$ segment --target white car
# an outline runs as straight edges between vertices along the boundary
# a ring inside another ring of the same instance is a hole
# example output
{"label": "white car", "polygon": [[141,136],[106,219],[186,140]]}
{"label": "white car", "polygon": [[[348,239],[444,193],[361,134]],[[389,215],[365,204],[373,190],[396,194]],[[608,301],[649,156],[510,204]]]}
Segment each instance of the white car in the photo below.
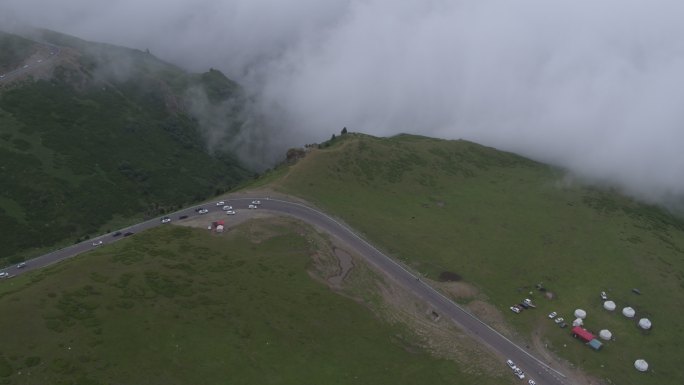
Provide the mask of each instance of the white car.
{"label": "white car", "polygon": [[555,312],[551,312],[548,316],[548,318],[552,319],[556,317],[557,316],[557,312],[553,311]]}
{"label": "white car", "polygon": [[9,277],[9,273],[5,272],[0,272],[0,278],[5,278]]}
{"label": "white car", "polygon": [[201,214],[205,214],[209,212],[207,209],[203,208],[202,207],[199,211],[198,209],[198,213]]}
{"label": "white car", "polygon": [[4,74],[0,75],[0,79],[4,78],[4,77],[7,75]]}
{"label": "white car", "polygon": [[513,361],[509,359],[509,360],[506,361],[507,365],[512,369],[514,370],[517,369],[517,368]]}
{"label": "white car", "polygon": [[262,203],[258,200],[255,200],[251,202],[253,203],[251,204],[255,205],[259,205]]}
{"label": "white car", "polygon": [[40,59],[36,61],[38,62],[36,63],[41,63],[42,61],[42,59]]}
{"label": "white car", "polygon": [[534,380],[530,379],[529,378],[528,384],[531,385],[536,385],[536,382]]}
{"label": "white car", "polygon": [[518,368],[514,370],[514,374],[520,379],[524,379],[525,377],[524,372],[520,369]]}
{"label": "white car", "polygon": [[233,207],[229,205],[224,205],[226,206],[223,206],[222,210],[226,211],[234,209],[233,208]]}
{"label": "white car", "polygon": [[234,215],[237,213],[233,210],[227,210],[226,213],[228,215]]}
{"label": "white car", "polygon": [[225,202],[224,201],[220,201],[216,203],[216,206],[221,206],[225,205]]}
{"label": "white car", "polygon": [[25,66],[21,67],[25,69],[29,67],[29,65],[24,65]]}
{"label": "white car", "polygon": [[101,240],[100,240],[93,242],[92,245],[95,246],[99,246],[103,244],[103,241]]}
{"label": "white car", "polygon": [[15,267],[18,268],[24,268],[26,266],[26,262],[22,262],[20,263]]}
{"label": "white car", "polygon": [[167,217],[163,217],[161,220],[161,223],[167,223],[171,222],[171,218]]}
{"label": "white car", "polygon": [[258,207],[258,206],[254,204],[251,204],[247,207],[250,209],[257,209]]}
{"label": "white car", "polygon": [[519,308],[516,306],[511,306],[510,309],[512,311],[515,313],[520,313],[520,308]]}
{"label": "white car", "polygon": [[605,291],[602,291],[600,294],[601,299],[605,301],[606,300],[608,299],[607,295]]}
{"label": "white car", "polygon": [[559,317],[557,318],[553,321],[557,324],[559,324],[564,321],[564,318],[563,317]]}

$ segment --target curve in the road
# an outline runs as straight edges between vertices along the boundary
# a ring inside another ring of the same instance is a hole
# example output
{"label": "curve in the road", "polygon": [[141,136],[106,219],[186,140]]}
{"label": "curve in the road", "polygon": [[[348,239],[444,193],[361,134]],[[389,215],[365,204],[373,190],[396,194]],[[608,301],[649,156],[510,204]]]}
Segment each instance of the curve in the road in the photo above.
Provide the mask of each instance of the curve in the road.
{"label": "curve in the road", "polygon": [[[266,197],[227,198],[225,204],[233,205],[236,211],[246,209],[255,201],[259,201],[259,210],[271,211],[295,217],[308,223],[332,235],[350,245],[361,256],[389,277],[440,312],[475,338],[503,357],[513,360],[518,366],[526,369],[526,381],[532,373],[538,384],[551,384],[564,385],[566,376],[552,368],[495,330],[471,313],[423,281],[407,268],[383,253],[343,223],[320,211],[300,203]],[[13,276],[44,267],[112,242],[122,239],[126,234],[130,235],[162,224],[160,218],[153,219],[58,250],[27,261],[24,268],[9,268]],[[198,209],[205,208],[209,211],[222,211],[222,205],[204,204],[183,209],[167,216],[174,221],[182,217],[199,216]]]}

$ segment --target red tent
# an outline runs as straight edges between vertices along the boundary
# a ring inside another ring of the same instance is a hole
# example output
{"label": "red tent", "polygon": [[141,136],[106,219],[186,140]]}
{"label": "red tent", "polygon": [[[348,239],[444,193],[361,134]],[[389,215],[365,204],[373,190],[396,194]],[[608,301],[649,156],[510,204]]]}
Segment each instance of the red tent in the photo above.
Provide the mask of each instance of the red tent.
{"label": "red tent", "polygon": [[224,221],[225,220],[220,220],[215,223],[218,225],[223,225],[225,224]]}
{"label": "red tent", "polygon": [[576,337],[588,342],[596,338],[593,334],[586,330],[578,326],[571,328],[571,330],[572,334]]}

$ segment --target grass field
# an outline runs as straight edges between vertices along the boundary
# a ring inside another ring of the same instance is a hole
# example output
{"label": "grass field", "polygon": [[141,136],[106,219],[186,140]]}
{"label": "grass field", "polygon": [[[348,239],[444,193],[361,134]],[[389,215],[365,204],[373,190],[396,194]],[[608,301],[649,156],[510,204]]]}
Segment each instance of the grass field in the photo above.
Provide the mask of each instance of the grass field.
{"label": "grass field", "polygon": [[464,374],[455,362],[433,358],[411,343],[410,333],[400,326],[389,326],[373,316],[369,310],[350,298],[336,294],[308,274],[315,249],[306,234],[311,230],[298,224],[274,224],[263,220],[243,225],[222,236],[211,235],[204,230],[173,226],[153,229],[58,265],[0,283],[0,342],[0,384],[354,384],[495,384],[512,382]]}
{"label": "grass field", "polygon": [[[404,135],[391,138],[380,138],[351,134],[337,139],[328,147],[314,151],[287,171],[277,170],[282,176],[269,184],[271,188],[306,199],[342,219],[394,256],[430,278],[437,279],[443,271],[453,272],[478,288],[486,299],[502,311],[519,333],[515,338],[527,343],[537,331],[550,348],[591,374],[622,384],[684,383],[684,370],[679,363],[684,339],[681,317],[684,300],[684,223],[657,208],[640,204],[613,192],[579,186],[569,180],[562,171],[517,156],[463,141],[447,141]],[[616,340],[608,342],[602,352],[595,352],[569,336],[569,331],[557,328],[544,316],[553,309],[571,322],[574,308],[583,308],[590,313],[585,325],[595,333],[606,327],[614,332]],[[636,323],[619,315],[619,310],[628,304],[637,309],[637,317],[648,316],[654,323],[653,331],[646,333],[637,330]],[[529,291],[540,308],[515,315],[507,307],[529,296]],[[618,314],[609,314],[602,309],[599,294],[603,289],[619,304]],[[631,366],[638,357],[650,362],[653,371],[642,375]],[[557,296],[553,301],[546,300],[534,287],[540,282]],[[635,286],[642,291],[641,297],[630,292]]]}

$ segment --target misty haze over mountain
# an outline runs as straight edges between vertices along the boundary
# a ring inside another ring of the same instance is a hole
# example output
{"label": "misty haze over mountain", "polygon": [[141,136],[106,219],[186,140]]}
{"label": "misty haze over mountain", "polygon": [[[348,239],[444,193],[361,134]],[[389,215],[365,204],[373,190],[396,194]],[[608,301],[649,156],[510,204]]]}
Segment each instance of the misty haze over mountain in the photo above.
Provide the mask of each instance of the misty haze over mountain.
{"label": "misty haze over mountain", "polygon": [[216,67],[244,86],[255,101],[252,110],[269,128],[280,130],[277,148],[324,140],[344,127],[382,136],[406,132],[446,138],[464,138],[569,168],[577,175],[617,186],[646,201],[669,202],[684,195],[684,38],[684,2],[672,0],[556,0],[402,0],[229,0],[219,1],[197,0],[4,0],[0,5],[0,21],[2,28],[27,24],[72,34],[82,38],[150,50],[155,55],[196,72]]}

